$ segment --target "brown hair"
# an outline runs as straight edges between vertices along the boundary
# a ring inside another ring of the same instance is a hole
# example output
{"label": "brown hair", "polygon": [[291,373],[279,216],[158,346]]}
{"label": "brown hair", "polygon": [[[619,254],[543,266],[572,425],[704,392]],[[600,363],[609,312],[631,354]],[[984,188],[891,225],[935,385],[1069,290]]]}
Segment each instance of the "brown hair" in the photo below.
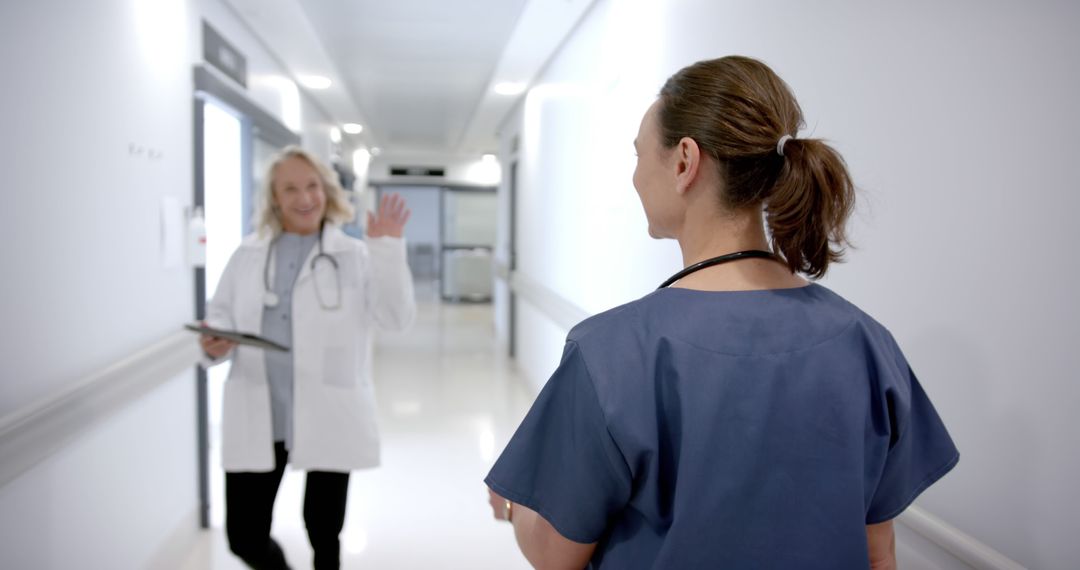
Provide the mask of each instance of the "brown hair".
{"label": "brown hair", "polygon": [[693,139],[702,151],[716,160],[725,188],[721,199],[724,206],[731,209],[764,206],[773,249],[793,271],[818,279],[826,273],[829,263],[841,261],[845,246],[849,246],[844,227],[854,205],[854,187],[845,163],[838,152],[821,140],[792,138],[785,142],[782,156],[776,148],[783,135],[795,135],[804,124],[801,110],[788,85],[763,63],[747,57],[730,56],[696,63],[681,70],[669,78],[661,90],[658,118],[663,146],[673,149],[684,136]]}

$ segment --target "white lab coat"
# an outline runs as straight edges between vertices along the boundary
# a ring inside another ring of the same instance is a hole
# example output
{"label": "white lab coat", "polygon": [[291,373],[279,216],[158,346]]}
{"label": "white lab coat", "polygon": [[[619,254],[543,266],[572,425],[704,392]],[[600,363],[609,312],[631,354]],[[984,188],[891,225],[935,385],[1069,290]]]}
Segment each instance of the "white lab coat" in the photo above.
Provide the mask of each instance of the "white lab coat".
{"label": "white lab coat", "polygon": [[[293,306],[294,410],[293,441],[289,461],[297,469],[345,472],[379,465],[379,445],[371,363],[373,326],[400,331],[412,324],[416,311],[412,280],[403,239],[385,237],[361,241],[345,235],[337,226],[326,225],[322,248],[339,263],[342,302],[339,310],[323,310],[316,295],[316,281],[327,305],[334,301],[336,286],[331,264],[320,261],[312,274],[311,261],[319,250],[314,246],[299,274],[293,290]],[[263,350],[240,345],[225,358],[233,361],[224,389],[222,428],[222,464],[226,471],[271,471],[274,466],[271,402]],[[264,270],[270,238],[254,234],[246,237],[229,261],[207,310],[208,325],[259,334],[264,306]],[[271,284],[275,264],[270,260]]]}

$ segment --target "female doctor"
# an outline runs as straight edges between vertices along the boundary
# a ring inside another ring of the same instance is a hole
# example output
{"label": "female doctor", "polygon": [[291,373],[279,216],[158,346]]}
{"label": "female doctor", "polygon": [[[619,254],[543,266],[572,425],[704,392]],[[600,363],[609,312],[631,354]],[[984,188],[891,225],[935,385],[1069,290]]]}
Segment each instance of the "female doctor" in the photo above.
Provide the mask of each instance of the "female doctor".
{"label": "female doctor", "polygon": [[293,146],[285,150],[270,166],[258,217],[259,230],[245,238],[228,263],[206,313],[210,326],[255,332],[291,348],[290,352],[266,351],[203,335],[200,342],[212,365],[230,358],[232,362],[224,392],[222,442],[226,503],[226,530],[231,550],[253,568],[289,568],[280,547],[270,536],[272,509],[286,463],[307,472],[304,517],[317,569],[340,568],[340,535],[343,526],[350,470],[378,466],[379,449],[371,371],[371,339],[373,327],[402,331],[415,316],[414,291],[401,232],[410,214],[399,195],[384,197],[375,216],[368,212],[366,242],[346,236],[338,226],[355,215],[331,171],[307,152]]}

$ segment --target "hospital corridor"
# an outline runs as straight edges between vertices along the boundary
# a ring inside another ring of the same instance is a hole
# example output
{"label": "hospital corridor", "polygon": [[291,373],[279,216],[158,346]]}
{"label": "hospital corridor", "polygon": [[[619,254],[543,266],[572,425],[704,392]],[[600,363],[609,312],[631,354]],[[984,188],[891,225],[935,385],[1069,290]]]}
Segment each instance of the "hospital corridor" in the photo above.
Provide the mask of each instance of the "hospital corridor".
{"label": "hospital corridor", "polygon": [[0,3],[0,268],[0,570],[514,570],[518,569],[659,570],[735,569],[1070,570],[1080,567],[1080,428],[1080,302],[1077,297],[1080,194],[1080,3],[1070,0],[967,0],[890,2],[747,0],[5,0]]}
{"label": "hospital corridor", "polygon": [[[350,484],[348,516],[342,536],[343,568],[530,568],[517,552],[510,528],[493,523],[482,480],[498,449],[504,446],[534,397],[526,382],[494,345],[490,306],[475,304],[458,305],[442,304],[431,290],[419,292],[421,299],[417,324],[409,333],[380,337],[377,348],[376,388],[379,396],[379,420],[385,449],[382,467],[356,476]],[[274,531],[295,568],[302,568],[311,554],[301,518],[303,488],[302,473],[290,472],[285,475],[277,501]],[[245,566],[230,553],[221,530],[221,520],[215,520],[216,530],[203,536],[178,567],[185,569],[241,569]]]}

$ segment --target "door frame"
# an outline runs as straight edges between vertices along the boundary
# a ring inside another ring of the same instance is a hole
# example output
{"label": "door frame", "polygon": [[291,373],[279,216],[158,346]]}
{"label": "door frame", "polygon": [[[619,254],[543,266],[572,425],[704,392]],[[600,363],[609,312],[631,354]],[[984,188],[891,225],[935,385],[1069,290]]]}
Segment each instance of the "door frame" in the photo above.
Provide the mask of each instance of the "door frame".
{"label": "door frame", "polygon": [[[205,206],[204,120],[207,101],[230,108],[241,116],[242,229],[248,232],[253,206],[253,189],[252,170],[254,136],[280,147],[300,144],[300,137],[271,115],[262,109],[215,72],[203,65],[194,65],[193,126],[193,208]],[[208,379],[206,370],[196,365],[198,468],[200,507],[200,527],[205,529],[210,527],[210,488]],[[205,268],[194,268],[194,311],[196,322],[205,319],[207,294],[205,286]]]}
{"label": "door frame", "polygon": [[509,215],[508,222],[509,226],[508,233],[509,240],[508,247],[507,285],[508,297],[508,354],[509,358],[515,358],[517,353],[517,336],[516,332],[517,324],[517,297],[509,280],[515,274],[517,267],[517,202],[518,180],[518,161],[516,157],[510,163],[508,182],[508,199]]}

